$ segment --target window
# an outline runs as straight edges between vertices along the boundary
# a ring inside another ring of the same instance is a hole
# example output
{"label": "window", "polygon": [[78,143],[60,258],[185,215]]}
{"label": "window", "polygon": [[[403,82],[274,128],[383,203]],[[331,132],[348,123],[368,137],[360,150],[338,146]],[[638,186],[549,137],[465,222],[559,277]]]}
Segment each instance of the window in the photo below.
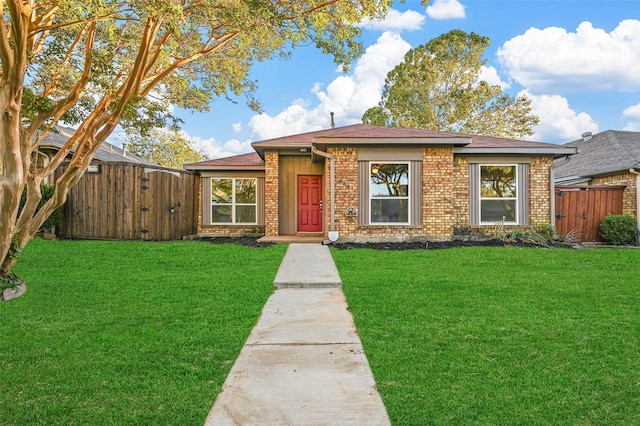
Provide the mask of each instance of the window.
{"label": "window", "polygon": [[386,224],[390,223],[409,224],[409,206],[410,202],[409,193],[409,163],[381,163],[369,162],[370,180],[369,188],[370,210],[370,223],[375,224]]}
{"label": "window", "polygon": [[257,221],[257,210],[256,195],[257,179],[242,179],[238,178],[228,179],[214,179],[211,179],[211,195],[212,211],[211,222],[214,224],[220,224],[224,223],[233,224],[255,224]]}
{"label": "window", "polygon": [[480,200],[480,224],[494,223],[502,221],[514,224],[518,223],[518,174],[516,165],[480,165],[479,169],[480,175],[480,186],[479,190]]}

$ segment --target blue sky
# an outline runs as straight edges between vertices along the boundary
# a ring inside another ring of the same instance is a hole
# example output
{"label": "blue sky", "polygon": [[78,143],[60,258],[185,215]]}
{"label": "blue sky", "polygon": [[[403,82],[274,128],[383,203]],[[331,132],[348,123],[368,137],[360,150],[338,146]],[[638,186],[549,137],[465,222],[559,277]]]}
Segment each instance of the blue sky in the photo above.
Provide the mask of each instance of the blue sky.
{"label": "blue sky", "polygon": [[378,103],[386,74],[399,62],[407,51],[453,29],[460,29],[489,37],[492,43],[485,53],[487,68],[483,75],[491,84],[500,84],[509,95],[525,94],[531,98],[534,111],[542,120],[530,139],[554,143],[561,143],[577,139],[585,131],[597,132],[610,129],[640,131],[640,0],[433,0],[425,7],[417,0],[408,0],[404,3],[396,2],[384,22],[363,23],[363,40],[366,51],[346,75],[339,71],[330,56],[325,56],[311,46],[298,48],[289,60],[274,60],[254,65],[251,75],[260,85],[257,95],[265,111],[259,115],[249,109],[241,98],[236,105],[221,98],[212,103],[208,113],[176,112],[185,121],[183,129],[194,144],[214,158],[250,152],[251,142],[284,135],[328,128],[330,124],[329,112],[334,111],[337,126],[359,123],[365,110]]}

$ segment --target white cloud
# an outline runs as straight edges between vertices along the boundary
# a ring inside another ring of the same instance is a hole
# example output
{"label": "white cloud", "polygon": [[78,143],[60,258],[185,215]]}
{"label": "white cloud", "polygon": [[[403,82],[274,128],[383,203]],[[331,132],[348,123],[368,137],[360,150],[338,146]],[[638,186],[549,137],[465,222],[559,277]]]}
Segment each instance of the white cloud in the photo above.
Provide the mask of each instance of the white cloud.
{"label": "white cloud", "polygon": [[425,16],[418,12],[411,10],[401,12],[391,8],[383,20],[370,21],[369,19],[365,20],[360,24],[363,28],[376,30],[400,32],[405,31],[413,31],[421,29],[425,19]]}
{"label": "white cloud", "polygon": [[517,96],[524,95],[531,99],[532,113],[536,115],[540,118],[540,123],[535,129],[535,134],[529,139],[547,142],[563,142],[579,138],[582,133],[589,131],[596,133],[598,132],[598,126],[589,114],[583,112],[577,113],[570,108],[568,100],[564,97],[557,95],[533,95],[526,90],[519,92]]}
{"label": "white cloud", "polygon": [[623,130],[628,131],[632,131],[636,132],[640,131],[640,103],[635,105],[634,105],[627,108],[623,111],[623,115],[628,121],[627,125],[625,126]]}
{"label": "white cloud", "polygon": [[211,159],[214,159],[246,153],[252,151],[251,141],[246,141],[242,142],[236,139],[233,139],[226,142],[217,141],[215,138],[204,139],[200,137],[190,135],[184,131],[180,132],[192,145],[197,150],[203,152]]}
{"label": "white cloud", "polygon": [[573,33],[557,27],[550,27],[543,29],[531,28],[524,33],[505,42],[497,53],[499,60],[507,69],[510,76],[523,86],[535,91],[579,91],[636,90],[640,88],[640,21],[629,19],[620,22],[616,28],[609,33],[602,29],[596,28],[589,22],[582,22]]}
{"label": "white cloud", "polygon": [[242,124],[241,122],[237,122],[237,123],[232,124],[232,128],[234,133],[238,133],[242,131]]}
{"label": "white cloud", "polygon": [[502,81],[495,68],[491,67],[482,66],[480,71],[479,80],[481,81],[483,80],[493,86],[496,85],[500,86],[504,90],[510,88],[510,85],[506,82]]}
{"label": "white cloud", "polygon": [[427,14],[430,18],[438,20],[454,19],[465,18],[465,7],[457,0],[435,0],[432,5],[428,6],[426,9]]}
{"label": "white cloud", "polygon": [[339,76],[323,89],[322,85],[315,83],[311,90],[319,103],[312,108],[310,102],[298,99],[285,109],[274,116],[265,113],[253,116],[249,122],[249,127],[257,138],[264,139],[328,128],[330,123],[330,112],[334,112],[337,126],[359,123],[365,111],[379,102],[387,73],[402,61],[404,54],[410,49],[410,45],[397,34],[390,32],[385,32],[380,36],[375,44],[367,48],[364,54],[355,65],[352,74]]}

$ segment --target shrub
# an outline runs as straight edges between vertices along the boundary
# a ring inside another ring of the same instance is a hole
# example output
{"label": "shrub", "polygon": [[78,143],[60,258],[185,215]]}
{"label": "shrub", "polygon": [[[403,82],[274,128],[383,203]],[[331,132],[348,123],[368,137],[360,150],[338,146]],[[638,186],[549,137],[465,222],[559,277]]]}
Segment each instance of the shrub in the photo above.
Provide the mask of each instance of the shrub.
{"label": "shrub", "polygon": [[637,231],[637,223],[636,218],[630,215],[607,215],[602,221],[600,225],[600,235],[604,241],[617,245],[628,244],[634,239]]}
{"label": "shrub", "polygon": [[[62,218],[63,212],[63,205],[54,210],[53,212],[45,221],[42,228],[46,230],[51,230],[58,222]],[[37,212],[54,194],[55,186],[44,183],[42,183],[40,188],[42,197],[40,201],[36,210]],[[20,205],[19,210],[21,212],[26,202],[27,193],[26,186],[21,197]]]}

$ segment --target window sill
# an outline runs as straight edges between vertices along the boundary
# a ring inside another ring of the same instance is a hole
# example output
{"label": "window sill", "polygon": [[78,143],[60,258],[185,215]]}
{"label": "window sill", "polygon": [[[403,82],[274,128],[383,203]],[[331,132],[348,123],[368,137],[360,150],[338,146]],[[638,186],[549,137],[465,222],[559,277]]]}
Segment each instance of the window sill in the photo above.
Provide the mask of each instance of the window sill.
{"label": "window sill", "polygon": [[223,226],[230,226],[228,227],[235,226],[256,226],[259,224],[255,223],[234,223],[225,222],[221,223],[214,223],[203,225],[206,226],[214,226],[218,227]]}
{"label": "window sill", "polygon": [[420,229],[423,227],[418,225],[400,224],[395,224],[389,223],[391,224],[386,224],[364,225],[359,225],[358,228],[365,229],[383,229],[390,228],[415,229]]}

